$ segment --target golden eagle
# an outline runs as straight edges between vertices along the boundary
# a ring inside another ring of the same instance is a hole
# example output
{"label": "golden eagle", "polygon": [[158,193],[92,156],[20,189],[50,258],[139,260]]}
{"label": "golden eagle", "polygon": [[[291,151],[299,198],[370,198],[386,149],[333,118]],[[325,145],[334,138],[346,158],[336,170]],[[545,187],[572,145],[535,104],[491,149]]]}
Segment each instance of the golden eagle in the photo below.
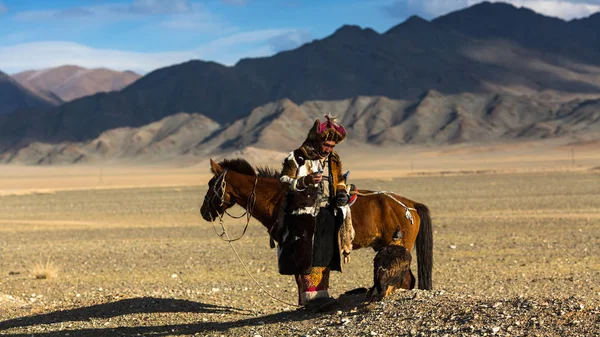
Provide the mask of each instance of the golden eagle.
{"label": "golden eagle", "polygon": [[413,289],[415,284],[415,278],[410,268],[412,258],[410,252],[402,245],[402,234],[400,230],[396,230],[389,245],[382,248],[376,255],[374,259],[374,285],[368,292],[367,297],[371,301],[380,301],[398,288]]}

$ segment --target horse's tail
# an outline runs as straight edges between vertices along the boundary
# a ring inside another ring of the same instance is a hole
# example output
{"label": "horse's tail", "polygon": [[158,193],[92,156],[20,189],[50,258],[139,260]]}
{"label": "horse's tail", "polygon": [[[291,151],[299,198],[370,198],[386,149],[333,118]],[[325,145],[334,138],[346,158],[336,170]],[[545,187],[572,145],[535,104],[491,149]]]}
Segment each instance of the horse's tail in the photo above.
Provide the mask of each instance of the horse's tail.
{"label": "horse's tail", "polygon": [[418,272],[418,289],[431,290],[432,288],[432,278],[433,256],[433,237],[432,224],[430,216],[430,212],[427,206],[418,202],[414,206],[420,218],[420,226],[416,241],[417,262]]}

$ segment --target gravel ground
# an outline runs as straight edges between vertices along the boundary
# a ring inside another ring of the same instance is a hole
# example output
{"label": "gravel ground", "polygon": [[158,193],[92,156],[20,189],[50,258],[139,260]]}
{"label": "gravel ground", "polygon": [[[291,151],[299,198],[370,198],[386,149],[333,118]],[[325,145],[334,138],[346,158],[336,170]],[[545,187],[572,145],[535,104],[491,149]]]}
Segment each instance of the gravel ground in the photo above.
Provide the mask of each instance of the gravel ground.
{"label": "gravel ground", "polygon": [[438,291],[413,290],[396,293],[378,303],[364,303],[364,294],[343,294],[338,297],[338,303],[325,312],[315,313],[300,309],[281,310],[267,314],[270,308],[246,310],[236,308],[234,303],[230,306],[211,305],[193,301],[153,297],[137,297],[125,299],[107,297],[104,304],[80,306],[3,321],[0,326],[2,333],[11,336],[176,336],[184,335],[207,336],[431,336],[600,336],[600,308],[596,302],[574,297],[562,299],[527,298],[523,297],[502,298],[467,296]]}
{"label": "gravel ground", "polygon": [[[202,221],[196,211],[204,195],[204,188],[160,188],[95,191],[73,191],[39,195],[3,196],[0,201],[0,336],[426,336],[600,336],[600,174],[554,173],[550,174],[479,175],[448,177],[404,178],[391,181],[364,181],[360,183],[374,189],[399,190],[431,207],[434,226],[434,291],[400,291],[378,303],[364,303],[365,294],[346,293],[354,288],[371,286],[373,251],[366,249],[355,251],[342,273],[332,273],[332,294],[339,301],[326,312],[314,313],[293,306],[297,294],[292,277],[277,274],[274,251],[268,248],[268,237],[260,224],[252,221],[245,238],[233,244],[253,277],[283,303],[268,296],[248,276],[228,245],[217,238],[211,224]],[[48,279],[36,279],[31,265],[50,260],[48,268],[56,275]],[[242,223],[228,219],[227,225],[235,234],[243,227]]]}

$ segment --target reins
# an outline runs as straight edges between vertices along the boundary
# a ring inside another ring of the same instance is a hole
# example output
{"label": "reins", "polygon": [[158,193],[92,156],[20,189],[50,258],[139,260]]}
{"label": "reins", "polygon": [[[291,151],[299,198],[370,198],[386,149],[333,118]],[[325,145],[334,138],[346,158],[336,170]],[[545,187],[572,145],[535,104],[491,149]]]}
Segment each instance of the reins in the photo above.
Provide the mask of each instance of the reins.
{"label": "reins", "polygon": [[[287,305],[294,307],[298,307],[299,305],[287,302],[276,297],[268,291],[253,277],[237,251],[233,245],[232,242],[236,241],[242,238],[246,232],[252,215],[252,210],[256,201],[256,189],[258,182],[258,176],[257,174],[252,191],[248,197],[246,209],[242,215],[236,217],[232,215],[226,210],[220,214],[219,221],[222,231],[219,235],[212,221],[211,222],[216,234],[222,240],[229,243],[229,244],[248,275],[263,292],[273,299]],[[223,217],[225,213],[233,218],[238,219],[246,215],[246,223],[242,234],[237,239],[231,239],[224,224]],[[225,203],[225,196],[226,182],[225,178],[228,170],[224,170],[221,174],[221,184],[219,185],[222,192],[220,198],[220,207]],[[209,201],[211,204],[213,200],[218,194],[216,187],[216,183],[213,187],[214,196]]]}
{"label": "reins", "polygon": [[[221,233],[219,234],[216,229],[213,222],[211,222],[216,233],[223,241],[230,242],[236,241],[242,238],[245,234],[249,225],[250,220],[252,216],[252,210],[256,201],[256,189],[258,181],[258,176],[256,176],[252,191],[248,197],[247,203],[245,211],[242,215],[238,216],[231,215],[227,210],[219,216],[219,222],[222,229]],[[239,237],[234,239],[230,239],[223,221],[223,217],[225,213],[231,217],[235,219],[239,219],[246,215],[246,223],[244,229],[242,233]],[[226,182],[225,178],[227,174],[227,170],[224,170],[220,176],[221,182],[219,185],[221,193],[220,196],[220,202],[219,206],[225,205],[225,200]],[[219,193],[216,187],[217,185],[216,183],[213,187],[213,197],[209,201],[211,204],[213,200]],[[227,239],[223,238],[223,236],[227,236]]]}

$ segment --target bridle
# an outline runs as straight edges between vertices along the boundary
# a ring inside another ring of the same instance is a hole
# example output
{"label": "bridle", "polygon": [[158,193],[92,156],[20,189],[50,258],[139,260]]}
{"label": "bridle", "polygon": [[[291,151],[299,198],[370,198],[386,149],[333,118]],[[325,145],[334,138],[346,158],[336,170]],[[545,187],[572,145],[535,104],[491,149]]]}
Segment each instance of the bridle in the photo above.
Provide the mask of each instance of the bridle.
{"label": "bridle", "polygon": [[[227,210],[229,208],[235,205],[236,203],[230,195],[228,203],[225,199],[226,197],[226,185],[227,187],[226,176],[228,171],[226,168],[218,177],[212,188],[213,193],[210,199],[208,200],[208,192],[205,196],[205,199],[208,203],[209,207],[214,207],[214,209],[219,215],[219,222],[222,229],[221,233],[218,233],[214,225],[213,221],[211,221],[216,234],[223,240],[229,242],[237,241],[243,237],[247,230],[256,199],[256,189],[258,181],[258,174],[256,176],[252,190],[248,197],[247,203],[245,211],[242,215],[238,216],[231,215]],[[242,234],[237,238],[230,240],[223,222],[224,213],[235,219],[239,219],[246,215],[246,223]],[[226,206],[223,212],[219,212],[215,206],[215,198],[218,203],[218,207]],[[211,214],[211,219],[214,220],[214,219]],[[224,238],[225,235],[228,239]],[[210,208],[209,211],[209,216],[210,214]]]}
{"label": "bridle", "polygon": [[[227,173],[227,169],[225,169],[217,178],[216,182],[212,188],[213,193],[211,197],[208,201],[211,206],[215,206],[214,202],[217,197],[219,202],[218,207],[225,205],[230,208],[235,202],[226,203],[225,199],[226,191],[226,182],[225,178]],[[205,202],[208,198],[208,192],[205,196]],[[219,180],[222,182],[219,184]],[[216,212],[216,206],[215,209]]]}
{"label": "bridle", "polygon": [[[215,211],[219,214],[219,219],[222,230],[222,232],[218,233],[211,214],[211,222],[216,234],[224,241],[228,242],[246,272],[258,286],[261,289],[270,297],[289,306],[297,306],[297,305],[284,301],[274,296],[257,281],[252,275],[242,260],[232,243],[242,238],[247,230],[256,199],[256,189],[258,181],[258,173],[256,176],[252,191],[249,195],[245,212],[241,215],[236,217],[228,213],[227,209],[236,203],[229,195],[229,203],[225,199],[227,182],[226,181],[227,169],[225,169],[217,178],[212,188],[213,195],[208,200],[208,192],[205,196],[205,202],[208,202],[209,207],[215,207]],[[223,223],[223,216],[225,213],[231,217],[238,219],[246,215],[246,224],[242,234],[237,238],[231,240]],[[214,204],[215,200],[219,203],[218,208],[226,204],[227,207],[222,213],[218,212]]]}

